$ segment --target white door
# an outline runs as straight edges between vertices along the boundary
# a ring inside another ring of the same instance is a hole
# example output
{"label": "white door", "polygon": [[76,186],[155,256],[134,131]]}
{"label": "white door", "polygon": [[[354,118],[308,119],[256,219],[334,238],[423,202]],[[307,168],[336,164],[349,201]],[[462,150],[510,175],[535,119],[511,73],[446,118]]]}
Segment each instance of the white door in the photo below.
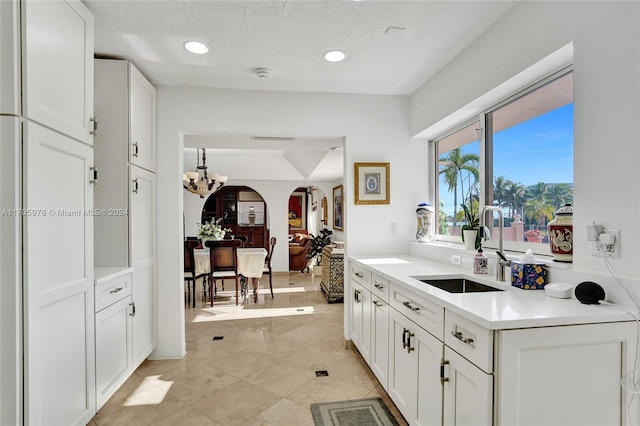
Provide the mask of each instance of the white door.
{"label": "white door", "polygon": [[94,24],[93,17],[83,4],[77,0],[65,1],[22,1],[23,64],[23,115],[29,119],[55,129],[85,143],[92,144],[92,136],[89,132],[94,128],[91,119],[93,112],[93,40]]}
{"label": "white door", "polygon": [[155,149],[155,127],[156,105],[156,90],[136,68],[131,64],[129,65],[130,89],[130,162],[131,163],[151,171],[155,171],[156,154]]}
{"label": "white door", "polygon": [[[444,358],[449,364],[445,368],[444,397],[444,420],[443,424],[448,425],[464,426],[491,425],[493,410],[492,406],[493,400],[493,376],[486,373],[445,345]],[[538,411],[542,407],[538,406]],[[538,424],[534,422],[529,424]]]}
{"label": "white door", "polygon": [[93,148],[33,123],[27,123],[24,130],[24,174],[23,195],[25,214],[23,218],[25,357],[25,424],[87,424],[95,413],[94,293],[93,280],[93,220],[85,212],[92,208],[93,188],[89,182],[93,156]]}
{"label": "white door", "polygon": [[106,402],[133,372],[131,323],[132,317],[131,297],[129,296],[96,313],[95,323],[96,337],[96,373],[97,409],[101,408]]}
{"label": "white door", "polygon": [[156,346],[157,336],[155,316],[156,303],[155,248],[155,195],[156,187],[154,174],[134,166],[130,166],[130,223],[131,265],[133,269],[132,291],[135,314],[133,318],[133,334],[134,368],[146,358]]}
{"label": "white door", "polygon": [[371,369],[386,391],[388,388],[388,372],[389,350],[389,305],[376,296],[372,294],[371,319],[371,340],[370,363]]}

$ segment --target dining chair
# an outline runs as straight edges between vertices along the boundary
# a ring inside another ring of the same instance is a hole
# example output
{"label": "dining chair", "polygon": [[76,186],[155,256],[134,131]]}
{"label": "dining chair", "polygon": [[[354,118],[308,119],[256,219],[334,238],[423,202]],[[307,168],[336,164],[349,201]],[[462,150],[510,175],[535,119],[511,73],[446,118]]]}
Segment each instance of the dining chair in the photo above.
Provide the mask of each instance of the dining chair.
{"label": "dining chair", "polygon": [[270,237],[270,244],[269,251],[265,259],[265,264],[263,269],[263,273],[268,273],[269,277],[269,282],[270,290],[272,298],[274,298],[272,283],[272,268],[271,261],[275,246],[277,241],[276,237]]}
{"label": "dining chair", "polygon": [[248,242],[248,237],[243,235],[239,235],[241,236],[237,236],[237,239],[241,241],[241,247],[244,248],[246,243]]}
{"label": "dining chair", "polygon": [[209,248],[210,262],[211,263],[210,284],[213,288],[209,290],[210,294],[211,306],[213,306],[214,293],[216,292],[216,280],[235,279],[235,287],[236,305],[238,305],[239,295],[239,280],[237,256],[237,249],[240,245],[240,241],[236,239],[232,240],[210,240],[205,242],[205,246]]}
{"label": "dining chair", "polygon": [[203,278],[203,290],[206,295],[206,279],[209,273],[203,273],[196,275],[194,249],[200,246],[200,241],[188,239],[184,241],[184,280],[187,285],[187,292],[188,296],[187,301],[191,301],[191,288],[188,283],[193,282],[193,300],[192,305],[195,309],[195,284],[197,279]]}

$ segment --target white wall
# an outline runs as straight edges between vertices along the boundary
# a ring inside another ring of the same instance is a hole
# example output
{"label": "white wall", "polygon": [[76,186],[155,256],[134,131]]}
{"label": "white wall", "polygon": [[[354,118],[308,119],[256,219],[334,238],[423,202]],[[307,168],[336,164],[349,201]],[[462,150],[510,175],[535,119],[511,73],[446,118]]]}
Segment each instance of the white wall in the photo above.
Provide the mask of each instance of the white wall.
{"label": "white wall", "polygon": [[[349,241],[348,252],[359,253],[407,252],[407,243],[413,236],[415,225],[414,205],[425,198],[427,170],[414,159],[426,157],[426,145],[409,139],[409,101],[407,97],[302,93],[286,93],[175,87],[158,87],[158,98],[158,275],[159,326],[159,346],[154,357],[182,356],[184,350],[184,330],[177,327],[185,313],[180,291],[182,283],[182,257],[183,191],[181,181],[183,170],[182,134],[204,132],[282,134],[315,137],[345,137],[345,142],[345,241]],[[391,205],[353,205],[353,162],[391,162]],[[289,192],[282,190],[282,182],[251,183],[246,183],[264,196],[270,207],[280,204],[275,193],[288,200]],[[271,232],[280,233],[287,229],[286,214],[272,211]],[[398,222],[398,234],[392,235],[390,222]],[[283,244],[278,244],[276,254],[285,249]],[[282,216],[283,223],[272,220]]]}
{"label": "white wall", "polygon": [[438,122],[464,106],[468,114],[473,113],[473,101],[567,44],[573,43],[574,67],[574,239],[574,270],[608,274],[603,260],[591,256],[591,243],[586,240],[586,226],[594,221],[609,228],[621,230],[621,258],[610,261],[621,275],[635,280],[639,279],[640,238],[640,163],[640,3],[635,2],[522,2],[435,77],[420,88],[411,98],[411,132],[429,136],[423,129],[438,128]]}

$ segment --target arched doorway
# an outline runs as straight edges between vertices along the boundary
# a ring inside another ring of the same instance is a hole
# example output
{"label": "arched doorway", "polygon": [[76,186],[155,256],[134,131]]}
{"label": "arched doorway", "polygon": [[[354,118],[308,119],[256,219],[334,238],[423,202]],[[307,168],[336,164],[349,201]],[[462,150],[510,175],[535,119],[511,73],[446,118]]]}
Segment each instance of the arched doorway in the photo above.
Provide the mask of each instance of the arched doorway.
{"label": "arched doorway", "polygon": [[210,196],[204,203],[201,214],[201,224],[220,219],[222,227],[230,229],[227,235],[242,236],[248,237],[244,247],[263,247],[268,250],[269,238],[268,211],[266,203],[261,195],[250,187],[244,186],[225,186]]}

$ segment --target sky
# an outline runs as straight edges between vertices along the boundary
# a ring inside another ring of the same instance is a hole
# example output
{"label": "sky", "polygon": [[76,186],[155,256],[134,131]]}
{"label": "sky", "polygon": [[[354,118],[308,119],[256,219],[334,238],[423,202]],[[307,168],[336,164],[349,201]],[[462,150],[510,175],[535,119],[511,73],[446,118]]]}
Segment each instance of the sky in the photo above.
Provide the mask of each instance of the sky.
{"label": "sky", "polygon": [[[494,179],[499,176],[523,184],[526,188],[539,182],[552,183],[573,183],[573,104],[567,105],[504,130],[494,135]],[[444,201],[446,214],[453,214],[453,194],[445,192],[447,187],[440,175],[440,199]],[[462,148],[463,153],[469,152],[479,154],[479,142],[475,142]],[[457,204],[461,203],[459,191]],[[465,180],[465,192],[469,182]]]}

